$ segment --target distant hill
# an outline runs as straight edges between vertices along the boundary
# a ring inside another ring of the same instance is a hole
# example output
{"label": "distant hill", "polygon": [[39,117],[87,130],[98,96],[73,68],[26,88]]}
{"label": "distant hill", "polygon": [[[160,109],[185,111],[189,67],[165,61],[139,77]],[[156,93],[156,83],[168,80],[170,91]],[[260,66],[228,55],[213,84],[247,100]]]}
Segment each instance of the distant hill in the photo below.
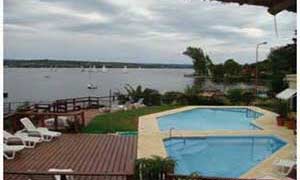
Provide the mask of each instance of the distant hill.
{"label": "distant hill", "polygon": [[108,68],[122,68],[127,65],[127,68],[140,68],[138,67],[145,68],[193,68],[193,66],[188,64],[164,64],[152,63],[154,64],[146,63],[136,63],[114,62],[110,62],[90,61],[86,61],[64,60],[59,60],[41,59],[29,60],[9,59],[4,59],[4,66],[7,67],[28,68],[54,67],[61,68],[75,68],[95,66],[98,68],[102,67],[104,65]]}

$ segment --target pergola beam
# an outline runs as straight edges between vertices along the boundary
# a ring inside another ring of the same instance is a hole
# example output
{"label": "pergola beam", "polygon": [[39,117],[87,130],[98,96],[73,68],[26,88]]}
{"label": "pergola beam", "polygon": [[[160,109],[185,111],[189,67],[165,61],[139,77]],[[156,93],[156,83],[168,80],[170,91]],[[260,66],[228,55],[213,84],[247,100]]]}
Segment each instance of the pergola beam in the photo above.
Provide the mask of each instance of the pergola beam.
{"label": "pergola beam", "polygon": [[214,1],[218,1],[224,3],[237,3],[240,5],[250,5],[263,6],[268,8],[268,12],[273,15],[275,15],[280,12],[284,10],[290,11],[292,12],[296,12],[296,0],[211,0]]}

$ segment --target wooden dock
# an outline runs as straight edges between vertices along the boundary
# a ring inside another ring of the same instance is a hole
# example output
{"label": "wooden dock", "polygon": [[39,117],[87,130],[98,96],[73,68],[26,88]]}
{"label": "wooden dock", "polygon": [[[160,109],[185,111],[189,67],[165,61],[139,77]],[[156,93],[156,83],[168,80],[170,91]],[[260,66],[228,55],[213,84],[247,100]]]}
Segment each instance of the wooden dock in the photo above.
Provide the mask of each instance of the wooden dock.
{"label": "wooden dock", "polygon": [[[23,180],[28,179],[29,175],[28,173],[38,173],[47,174],[50,168],[67,169],[73,169],[75,179],[128,179],[132,176],[134,169],[134,161],[136,157],[137,147],[137,137],[132,137],[109,135],[75,134],[64,134],[63,136],[49,143],[44,142],[40,144],[34,149],[25,149],[18,153],[17,154],[14,160],[4,160],[5,180]],[[102,175],[107,173],[107,176]]]}

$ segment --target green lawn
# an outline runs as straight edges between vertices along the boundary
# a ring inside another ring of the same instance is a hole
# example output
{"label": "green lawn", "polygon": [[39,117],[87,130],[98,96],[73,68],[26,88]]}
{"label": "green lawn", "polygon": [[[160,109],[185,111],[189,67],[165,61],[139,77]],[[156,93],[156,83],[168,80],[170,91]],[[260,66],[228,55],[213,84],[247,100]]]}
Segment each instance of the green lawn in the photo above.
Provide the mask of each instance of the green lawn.
{"label": "green lawn", "polygon": [[119,131],[137,131],[138,125],[138,117],[144,115],[158,112],[176,108],[181,107],[177,105],[163,105],[161,106],[155,106],[147,107],[131,110],[126,111],[122,111],[100,115],[96,117],[91,121],[87,127],[83,128],[82,132],[87,133],[113,133]]}

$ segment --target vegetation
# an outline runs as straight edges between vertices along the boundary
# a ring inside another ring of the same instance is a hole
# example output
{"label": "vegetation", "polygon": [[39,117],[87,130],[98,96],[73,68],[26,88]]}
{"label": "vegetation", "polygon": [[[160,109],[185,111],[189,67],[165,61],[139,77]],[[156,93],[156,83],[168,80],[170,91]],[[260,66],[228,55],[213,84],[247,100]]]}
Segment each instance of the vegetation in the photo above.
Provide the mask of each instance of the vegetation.
{"label": "vegetation", "polygon": [[249,91],[250,90],[236,89],[232,89],[227,92],[227,96],[226,96],[230,101],[233,105],[237,105],[241,104],[248,105],[254,100],[254,97],[253,92]]}
{"label": "vegetation", "polygon": [[165,174],[169,173],[173,173],[174,171],[175,166],[176,162],[173,160],[169,158],[164,158],[157,156],[153,156],[150,158],[143,158],[136,160],[135,165],[135,177],[134,179],[138,180],[142,179],[143,180],[161,180],[165,179],[164,176]]}
{"label": "vegetation", "polygon": [[138,117],[141,116],[149,114],[167,110],[176,108],[181,107],[178,105],[164,105],[160,106],[155,106],[147,107],[136,109],[125,111],[121,111],[103,114],[96,117],[89,123],[87,127],[84,127],[84,129],[82,129],[82,132],[87,133],[114,133],[120,131],[137,131],[138,125]]}
{"label": "vegetation", "polygon": [[43,59],[25,60],[17,59],[19,60],[11,59],[5,59],[4,62],[4,66],[13,67],[32,68],[51,67],[55,67],[74,68],[87,67],[95,65],[98,69],[104,65],[109,68],[122,68],[126,66],[129,68],[140,68],[138,67],[145,68],[192,68],[192,65],[186,64],[159,64],[155,63],[151,64],[141,63],[134,63],[112,62],[105,62],[93,61],[89,61],[61,60],[55,60]]}
{"label": "vegetation", "polygon": [[196,75],[199,76],[204,76],[208,75],[209,71],[209,67],[213,64],[212,63],[208,55],[204,54],[203,50],[201,48],[189,47],[182,53],[185,55],[189,56],[193,61],[193,65],[195,72]]}
{"label": "vegetation", "polygon": [[289,110],[289,106],[287,102],[288,101],[286,101],[280,100],[282,101],[278,101],[276,105],[276,111],[281,117],[286,118],[287,118]]}
{"label": "vegetation", "polygon": [[118,99],[122,104],[128,101],[136,102],[141,98],[143,98],[143,103],[148,106],[153,106],[162,104],[161,103],[161,97],[160,93],[156,90],[148,88],[143,89],[140,85],[135,88],[134,88],[128,84],[124,87],[127,93],[126,95],[119,93],[118,94]]}

